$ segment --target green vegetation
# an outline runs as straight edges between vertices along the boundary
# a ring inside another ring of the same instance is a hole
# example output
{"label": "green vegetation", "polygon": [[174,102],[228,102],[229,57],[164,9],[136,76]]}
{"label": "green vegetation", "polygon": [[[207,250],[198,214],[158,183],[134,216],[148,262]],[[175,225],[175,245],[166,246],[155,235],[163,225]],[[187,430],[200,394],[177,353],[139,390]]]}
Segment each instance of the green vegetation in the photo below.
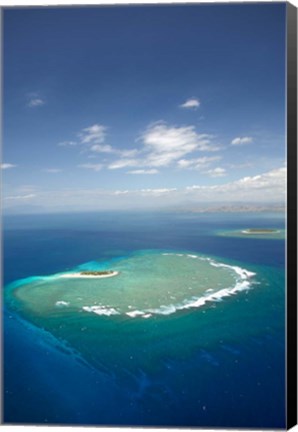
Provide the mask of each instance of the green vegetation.
{"label": "green vegetation", "polygon": [[284,228],[247,228],[241,230],[233,231],[235,230],[222,231],[218,231],[217,234],[218,235],[235,237],[244,238],[264,239],[284,240],[286,236],[286,232]]}
{"label": "green vegetation", "polygon": [[107,270],[103,271],[82,271],[81,270],[80,275],[87,276],[99,276],[110,275],[114,273],[114,271],[110,270]]}
{"label": "green vegetation", "polygon": [[253,228],[245,230],[245,232],[250,233],[263,234],[272,233],[276,233],[279,231],[275,229],[264,229]]}

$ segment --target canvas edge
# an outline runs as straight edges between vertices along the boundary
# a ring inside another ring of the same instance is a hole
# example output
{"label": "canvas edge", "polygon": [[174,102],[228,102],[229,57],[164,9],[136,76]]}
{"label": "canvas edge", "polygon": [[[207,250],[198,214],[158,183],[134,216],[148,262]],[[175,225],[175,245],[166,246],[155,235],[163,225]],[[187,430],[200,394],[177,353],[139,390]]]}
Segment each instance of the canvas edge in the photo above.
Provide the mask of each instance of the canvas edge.
{"label": "canvas edge", "polygon": [[297,9],[294,5],[287,3],[286,15],[287,33],[287,60],[286,64],[287,68],[287,160],[288,167],[287,182],[287,229],[288,233],[287,240],[287,312],[286,318],[287,330],[287,341],[286,364],[287,368],[286,385],[286,392],[287,400],[286,413],[287,429],[294,427],[297,423]]}

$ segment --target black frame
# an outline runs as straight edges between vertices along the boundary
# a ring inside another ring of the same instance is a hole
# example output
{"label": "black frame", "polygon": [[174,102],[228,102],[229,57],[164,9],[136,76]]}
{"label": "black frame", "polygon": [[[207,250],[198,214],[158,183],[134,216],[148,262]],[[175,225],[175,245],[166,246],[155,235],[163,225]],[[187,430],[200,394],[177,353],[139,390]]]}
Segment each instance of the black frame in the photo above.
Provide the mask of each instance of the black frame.
{"label": "black frame", "polygon": [[287,376],[287,387],[286,391],[287,399],[287,428],[289,429],[297,424],[297,8],[291,4],[287,2],[287,108],[287,155],[288,169],[287,182],[288,186],[287,191],[287,224],[288,228],[287,245],[287,350],[286,354]]}

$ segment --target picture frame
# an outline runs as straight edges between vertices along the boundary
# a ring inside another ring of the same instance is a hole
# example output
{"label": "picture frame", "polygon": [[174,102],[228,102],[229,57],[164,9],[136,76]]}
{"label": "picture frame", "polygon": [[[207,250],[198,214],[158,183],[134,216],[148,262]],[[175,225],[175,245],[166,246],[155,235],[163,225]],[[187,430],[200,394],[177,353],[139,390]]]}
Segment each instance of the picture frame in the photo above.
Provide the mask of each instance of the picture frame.
{"label": "picture frame", "polygon": [[297,425],[297,7],[288,2],[198,3],[169,4],[21,6],[2,7],[2,87],[3,91],[2,202],[2,425],[25,425],[223,429],[290,429]]}

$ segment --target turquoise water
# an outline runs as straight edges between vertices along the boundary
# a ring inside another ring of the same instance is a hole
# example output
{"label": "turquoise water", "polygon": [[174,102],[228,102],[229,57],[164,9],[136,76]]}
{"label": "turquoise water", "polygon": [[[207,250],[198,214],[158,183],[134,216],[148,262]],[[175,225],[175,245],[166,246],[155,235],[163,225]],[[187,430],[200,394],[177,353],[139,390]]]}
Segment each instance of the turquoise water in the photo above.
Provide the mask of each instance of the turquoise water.
{"label": "turquoise water", "polygon": [[[19,254],[26,249],[27,266],[22,267],[22,260],[14,260],[5,291],[6,314],[5,319],[5,422],[31,422],[73,424],[99,424],[216,427],[284,427],[284,385],[285,381],[284,360],[284,307],[285,295],[284,240],[222,237],[216,235],[218,230],[238,229],[260,223],[259,219],[251,217],[242,221],[237,217],[204,218],[200,215],[184,218],[179,215],[150,215],[121,216],[121,226],[106,222],[103,216],[80,215],[68,229],[62,220],[46,221],[53,228],[47,232],[44,227],[6,231],[6,250],[11,258],[17,244]],[[116,270],[118,274],[110,278],[96,279],[60,277],[84,270],[103,270]],[[262,218],[264,225],[270,223],[282,229],[283,220]],[[20,276],[14,280],[13,273]]]}
{"label": "turquoise water", "polygon": [[[7,302],[12,298],[10,305],[27,312],[26,316],[30,319],[31,315],[43,316],[46,320],[52,316],[56,316],[59,321],[67,312],[76,315],[82,312],[90,312],[100,315],[110,316],[115,315],[125,315],[131,318],[141,317],[150,318],[155,315],[168,315],[180,311],[203,306],[211,302],[216,302],[242,291],[250,289],[252,285],[259,283],[251,279],[255,274],[239,267],[226,264],[209,257],[189,253],[156,251],[141,251],[124,258],[111,260],[105,263],[91,262],[82,265],[70,272],[47,276],[24,279],[8,286],[6,292],[8,293]],[[110,270],[114,270],[114,276],[108,277],[97,277],[83,276],[79,271]]]}
{"label": "turquoise water", "polygon": [[[204,256],[179,252],[167,252],[156,250],[136,252],[125,258],[115,259],[105,263],[90,262],[80,266],[72,272],[40,277],[33,277],[19,281],[8,286],[6,292],[6,302],[24,318],[41,327],[67,342],[81,352],[87,362],[97,367],[107,369],[110,361],[110,356],[121,358],[123,364],[127,361],[126,348],[131,333],[135,344],[136,335],[128,320],[151,320],[159,316],[180,315],[179,328],[176,328],[174,316],[168,336],[172,346],[163,345],[155,354],[156,360],[154,365],[151,357],[150,366],[143,357],[129,356],[126,368],[133,374],[136,367],[150,369],[159,367],[158,363],[164,354],[172,351],[175,357],[198,348],[192,339],[188,340],[181,335],[192,331],[187,326],[187,317],[195,308],[204,308],[203,313],[218,302],[242,292],[247,294],[248,290],[260,283],[255,279],[256,274],[238,266],[232,266]],[[70,277],[74,275],[80,275],[79,270],[101,270],[111,268],[119,274],[110,278]],[[106,328],[102,345],[111,344],[114,325],[121,326],[117,333],[117,339],[107,353],[109,357],[103,362],[104,357],[102,351],[98,351],[96,341],[99,342],[102,331]],[[148,346],[147,336],[150,332],[151,325],[149,323],[145,338],[138,340],[139,347]],[[122,355],[118,350],[125,343]],[[177,344],[173,342],[180,335]],[[119,332],[123,340],[119,341]]]}

